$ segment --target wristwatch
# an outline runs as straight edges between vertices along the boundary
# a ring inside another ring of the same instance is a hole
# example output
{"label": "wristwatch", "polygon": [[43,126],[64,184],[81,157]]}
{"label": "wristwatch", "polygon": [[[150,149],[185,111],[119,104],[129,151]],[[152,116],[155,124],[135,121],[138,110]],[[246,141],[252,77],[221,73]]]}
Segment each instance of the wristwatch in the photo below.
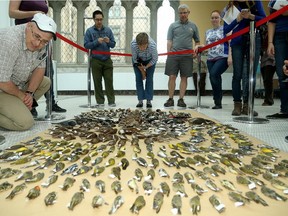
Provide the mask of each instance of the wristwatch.
{"label": "wristwatch", "polygon": [[25,92],[29,94],[33,97],[34,97],[34,92],[28,91]]}

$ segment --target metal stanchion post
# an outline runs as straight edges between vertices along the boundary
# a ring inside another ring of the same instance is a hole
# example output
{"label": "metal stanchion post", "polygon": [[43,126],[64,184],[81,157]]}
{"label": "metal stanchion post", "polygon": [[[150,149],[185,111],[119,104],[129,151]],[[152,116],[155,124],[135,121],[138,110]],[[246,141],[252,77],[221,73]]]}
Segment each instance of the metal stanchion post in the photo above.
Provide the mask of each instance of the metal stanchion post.
{"label": "metal stanchion post", "polygon": [[255,23],[256,22],[252,21],[250,23],[250,33],[249,31],[250,37],[250,44],[249,67],[249,88],[248,107],[248,116],[246,117],[236,117],[232,119],[236,122],[248,123],[253,124],[260,124],[267,123],[270,121],[269,120],[262,118],[254,118],[254,114],[253,116],[254,110],[254,66],[255,46]]}
{"label": "metal stanchion post", "polygon": [[201,105],[201,100],[200,87],[201,71],[202,67],[201,69],[201,53],[197,53],[198,70],[197,73],[197,103],[196,107],[193,106],[188,108],[194,109],[197,108],[209,108],[209,106]]}
{"label": "metal stanchion post", "polygon": [[87,108],[93,108],[95,107],[91,106],[91,51],[89,48],[88,53],[88,66],[87,81],[87,90],[88,104],[86,105],[81,105],[78,107]]}
{"label": "metal stanchion post", "polygon": [[[51,86],[49,90],[47,91],[46,96],[46,110],[47,112],[45,117],[39,117],[34,120],[38,121],[55,121],[65,119],[65,116],[60,114],[52,114],[52,90],[53,92],[52,83]],[[53,75],[51,72],[51,66],[52,68],[51,62],[52,64],[51,55],[51,48],[52,44],[51,40],[46,47],[47,56],[46,61],[46,75],[53,83]]]}

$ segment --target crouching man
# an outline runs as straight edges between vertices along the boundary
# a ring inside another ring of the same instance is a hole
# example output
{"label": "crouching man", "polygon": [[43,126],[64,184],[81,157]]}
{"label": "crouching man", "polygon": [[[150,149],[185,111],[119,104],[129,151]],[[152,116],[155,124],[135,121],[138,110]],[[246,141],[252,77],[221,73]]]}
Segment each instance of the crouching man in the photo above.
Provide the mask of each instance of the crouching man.
{"label": "crouching man", "polygon": [[10,130],[26,130],[32,127],[34,123],[33,117],[30,111],[33,107],[37,106],[37,100],[49,90],[50,86],[50,79],[44,76],[46,63],[46,46],[52,38],[56,39],[56,24],[51,18],[43,14],[39,13],[34,15],[33,19],[28,23],[3,29],[0,29],[0,114],[0,127]]}

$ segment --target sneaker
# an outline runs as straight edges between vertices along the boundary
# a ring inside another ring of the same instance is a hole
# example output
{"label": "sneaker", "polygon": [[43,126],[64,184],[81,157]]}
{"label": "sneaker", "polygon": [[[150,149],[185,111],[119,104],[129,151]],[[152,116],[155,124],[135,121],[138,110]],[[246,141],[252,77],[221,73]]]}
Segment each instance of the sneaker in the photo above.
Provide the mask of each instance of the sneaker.
{"label": "sneaker", "polygon": [[267,115],[266,118],[269,119],[284,119],[288,118],[288,113],[275,113],[277,114]]}
{"label": "sneaker", "polygon": [[285,142],[287,142],[288,144],[288,136],[285,136]]}
{"label": "sneaker", "polygon": [[166,102],[165,104],[164,102],[164,107],[169,107],[174,106],[174,102],[173,98],[169,98]]}
{"label": "sneaker", "polygon": [[116,104],[115,103],[114,103],[107,104],[111,107],[116,107]]}
{"label": "sneaker", "polygon": [[37,112],[36,108],[32,108],[30,111],[33,117],[36,118],[38,116],[38,112]]}
{"label": "sneaker", "polygon": [[143,106],[143,102],[139,102],[136,106],[136,108],[142,108]]}
{"label": "sneaker", "polygon": [[186,107],[187,106],[184,101],[183,98],[180,98],[178,101],[177,106],[182,107]]}
{"label": "sneaker", "polygon": [[152,108],[152,104],[151,101],[147,101],[146,107],[148,108]]}
{"label": "sneaker", "polygon": [[222,109],[222,105],[216,105],[211,108],[213,109]]}
{"label": "sneaker", "polygon": [[62,108],[57,105],[57,103],[56,103],[52,105],[52,111],[60,113],[63,113],[67,111],[67,110]]}

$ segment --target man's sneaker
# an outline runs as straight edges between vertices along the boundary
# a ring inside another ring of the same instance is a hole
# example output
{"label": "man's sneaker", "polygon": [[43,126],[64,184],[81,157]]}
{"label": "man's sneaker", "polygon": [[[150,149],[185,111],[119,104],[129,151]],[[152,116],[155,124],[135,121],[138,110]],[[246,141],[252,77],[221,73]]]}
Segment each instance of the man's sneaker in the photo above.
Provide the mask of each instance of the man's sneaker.
{"label": "man's sneaker", "polygon": [[288,136],[285,136],[285,142],[287,142],[288,144]]}
{"label": "man's sneaker", "polygon": [[180,98],[178,101],[177,106],[182,107],[186,107],[187,106],[184,101],[183,98]]}
{"label": "man's sneaker", "polygon": [[36,118],[37,118],[38,114],[37,110],[35,109],[37,108],[32,108],[30,111],[33,117]]}
{"label": "man's sneaker", "polygon": [[139,102],[136,106],[136,108],[142,108],[143,106],[143,102]]}
{"label": "man's sneaker", "polygon": [[103,104],[96,104],[96,107],[99,108],[104,108],[105,105]]}
{"label": "man's sneaker", "polygon": [[107,104],[111,107],[116,107],[116,104],[115,103],[114,103]]}
{"label": "man's sneaker", "polygon": [[147,101],[146,107],[148,108],[152,108],[152,104],[151,101]]}
{"label": "man's sneaker", "polygon": [[169,98],[166,102],[165,104],[164,102],[164,107],[169,107],[174,106],[174,102],[173,98]]}
{"label": "man's sneaker", "polygon": [[57,103],[56,103],[52,105],[52,111],[60,113],[63,113],[67,111],[67,110],[62,108],[57,105]]}

